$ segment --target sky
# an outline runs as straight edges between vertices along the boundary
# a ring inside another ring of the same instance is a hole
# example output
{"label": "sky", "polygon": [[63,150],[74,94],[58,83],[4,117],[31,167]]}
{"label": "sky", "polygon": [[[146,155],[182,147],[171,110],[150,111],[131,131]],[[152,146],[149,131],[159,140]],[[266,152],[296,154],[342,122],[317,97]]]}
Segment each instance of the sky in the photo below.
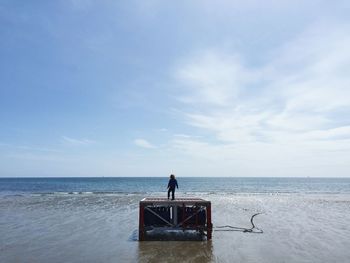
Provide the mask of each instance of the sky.
{"label": "sky", "polygon": [[172,172],[179,177],[194,176],[275,177],[350,177],[350,1],[293,1],[223,0],[163,1],[67,0],[45,1],[0,0],[0,177],[55,176],[167,176]]}

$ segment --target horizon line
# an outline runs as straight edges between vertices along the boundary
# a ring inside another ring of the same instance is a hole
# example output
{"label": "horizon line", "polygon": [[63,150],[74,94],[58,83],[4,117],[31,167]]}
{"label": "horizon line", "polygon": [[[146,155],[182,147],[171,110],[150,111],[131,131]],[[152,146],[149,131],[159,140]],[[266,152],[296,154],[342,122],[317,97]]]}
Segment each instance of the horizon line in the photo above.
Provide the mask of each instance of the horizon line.
{"label": "horizon line", "polygon": [[[50,178],[54,179],[67,178],[167,178],[170,176],[18,176],[10,177],[6,176],[4,177],[0,176],[0,179],[26,179],[33,178],[31,179]],[[311,178],[318,179],[316,178],[323,179],[350,179],[350,176],[346,177],[339,177],[319,176],[175,176],[178,178]]]}

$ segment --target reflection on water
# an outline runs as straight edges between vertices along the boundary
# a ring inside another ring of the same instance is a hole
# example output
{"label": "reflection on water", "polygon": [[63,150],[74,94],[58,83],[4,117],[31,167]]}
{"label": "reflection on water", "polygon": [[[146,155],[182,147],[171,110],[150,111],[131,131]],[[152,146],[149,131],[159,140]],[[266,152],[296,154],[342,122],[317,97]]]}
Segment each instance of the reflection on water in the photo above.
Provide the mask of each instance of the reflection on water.
{"label": "reflection on water", "polygon": [[138,256],[139,262],[191,262],[206,263],[213,262],[213,249],[211,241],[143,241],[138,243]]}

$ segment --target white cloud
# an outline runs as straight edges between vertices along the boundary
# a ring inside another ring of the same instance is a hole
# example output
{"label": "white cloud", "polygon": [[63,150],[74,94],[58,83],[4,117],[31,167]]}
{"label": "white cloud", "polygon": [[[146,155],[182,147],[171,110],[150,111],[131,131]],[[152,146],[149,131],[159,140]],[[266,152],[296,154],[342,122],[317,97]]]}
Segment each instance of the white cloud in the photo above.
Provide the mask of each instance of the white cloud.
{"label": "white cloud", "polygon": [[91,8],[93,6],[94,2],[93,0],[71,0],[68,2],[71,6],[71,7],[77,10],[85,10]]}
{"label": "white cloud", "polygon": [[192,58],[183,65],[178,70],[176,74],[178,79],[181,80],[188,92],[186,96],[180,98],[181,101],[189,103],[203,104],[207,104],[215,106],[228,106],[239,96],[240,87],[246,83],[251,78],[254,73],[246,71],[241,65],[238,56],[232,55],[225,55],[209,50]]}
{"label": "white cloud", "polygon": [[199,56],[190,57],[178,71],[176,76],[180,84],[186,88],[185,94],[180,99],[186,98],[185,103],[191,105],[191,111],[185,113],[187,124],[214,132],[219,140],[233,142],[257,141],[264,137],[276,141],[282,134],[292,138],[296,133],[335,129],[339,126],[329,116],[343,109],[350,110],[350,62],[350,38],[346,33],[346,29],[327,32],[320,32],[316,29],[310,29],[294,41],[277,51],[271,60],[259,68],[244,67],[236,57],[216,51],[210,50]]}
{"label": "white cloud", "polygon": [[140,147],[145,148],[151,149],[156,148],[156,147],[146,140],[144,139],[139,139],[141,138],[137,139],[134,140],[134,144]]}

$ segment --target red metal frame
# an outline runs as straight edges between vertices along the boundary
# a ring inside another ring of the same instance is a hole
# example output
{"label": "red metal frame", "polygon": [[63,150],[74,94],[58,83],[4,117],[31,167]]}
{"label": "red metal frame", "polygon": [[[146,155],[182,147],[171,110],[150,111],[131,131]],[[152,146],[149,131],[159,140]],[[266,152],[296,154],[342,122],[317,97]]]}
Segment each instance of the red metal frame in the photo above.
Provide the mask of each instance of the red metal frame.
{"label": "red metal frame", "polygon": [[206,223],[205,227],[199,225],[198,218],[198,212],[200,208],[196,207],[195,222],[195,228],[199,230],[201,229],[207,232],[207,240],[210,240],[212,237],[212,224],[211,205],[210,201],[205,200],[197,198],[179,198],[174,201],[170,201],[165,198],[145,198],[140,201],[139,214],[139,241],[143,241],[147,239],[146,235],[145,222],[145,207],[151,207],[155,205],[167,205],[175,207],[175,206],[183,208],[182,215],[182,219],[179,224],[176,219],[176,224],[173,225],[174,229],[178,229],[180,228],[183,230],[191,229],[191,226],[187,224],[186,219],[186,215],[185,211],[186,205],[200,206],[205,207],[206,213]]}

